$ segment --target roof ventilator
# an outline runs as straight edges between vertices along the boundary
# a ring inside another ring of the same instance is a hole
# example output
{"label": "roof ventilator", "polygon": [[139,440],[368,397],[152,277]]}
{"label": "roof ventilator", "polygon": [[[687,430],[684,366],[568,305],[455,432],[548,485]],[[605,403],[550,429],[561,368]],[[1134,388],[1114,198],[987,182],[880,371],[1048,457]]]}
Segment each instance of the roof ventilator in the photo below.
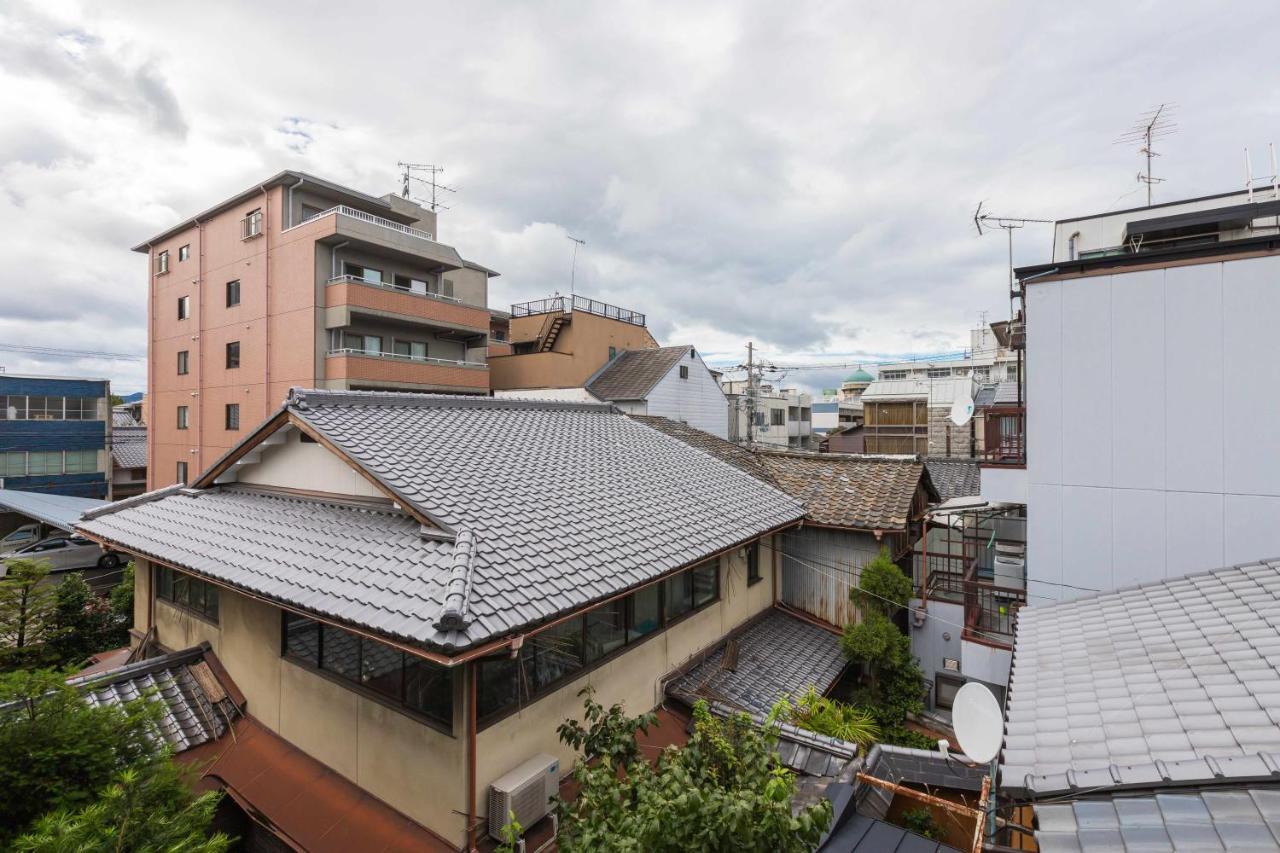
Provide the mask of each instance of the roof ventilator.
{"label": "roof ventilator", "polygon": [[450,574],[445,593],[444,602],[434,624],[437,630],[464,630],[468,623],[468,609],[475,552],[475,537],[470,529],[462,529],[457,532],[451,559]]}

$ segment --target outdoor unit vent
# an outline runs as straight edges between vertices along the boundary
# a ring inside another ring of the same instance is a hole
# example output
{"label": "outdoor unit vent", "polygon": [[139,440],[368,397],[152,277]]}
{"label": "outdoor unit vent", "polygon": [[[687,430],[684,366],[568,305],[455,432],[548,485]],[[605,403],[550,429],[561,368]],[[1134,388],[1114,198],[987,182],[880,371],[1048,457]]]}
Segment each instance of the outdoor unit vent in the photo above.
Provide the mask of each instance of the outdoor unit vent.
{"label": "outdoor unit vent", "polygon": [[549,813],[551,805],[551,800],[558,792],[559,780],[558,759],[546,754],[539,754],[501,777],[491,785],[488,801],[488,832],[493,839],[502,840],[501,830],[509,821],[512,813],[523,828],[527,829]]}

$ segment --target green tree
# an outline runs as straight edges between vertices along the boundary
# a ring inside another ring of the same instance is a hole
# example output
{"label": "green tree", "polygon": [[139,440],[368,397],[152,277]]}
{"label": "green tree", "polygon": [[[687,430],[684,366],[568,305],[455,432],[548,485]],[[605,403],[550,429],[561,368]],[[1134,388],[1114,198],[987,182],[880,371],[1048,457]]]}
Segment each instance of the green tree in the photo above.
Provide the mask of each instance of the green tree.
{"label": "green tree", "polygon": [[123,569],[120,583],[111,589],[109,597],[112,612],[122,627],[122,645],[128,638],[127,630],[133,621],[135,574],[134,564],[130,561]]}
{"label": "green tree", "polygon": [[50,671],[20,671],[0,676],[0,792],[0,844],[28,827],[38,816],[54,810],[79,810],[93,803],[99,794],[122,770],[151,766],[165,759],[156,752],[156,725],[164,709],[161,703],[143,699],[120,706],[91,706],[77,690],[67,685],[61,673]]}
{"label": "green tree", "polygon": [[892,619],[909,601],[912,591],[910,581],[883,551],[861,570],[858,587],[851,591],[850,598],[859,608],[859,621],[846,626],[842,638],[842,648],[848,660],[866,667],[869,685],[863,697],[885,734],[901,726],[907,715],[921,712],[923,675],[910,648],[910,638],[900,631]]}
{"label": "green tree", "polygon": [[[60,666],[78,666],[94,653],[119,647],[128,642],[127,628],[130,621],[118,614],[114,589],[111,600],[105,599],[94,592],[78,571],[67,575],[57,587],[55,594],[54,628],[48,638],[50,663]],[[130,601],[129,618],[133,614]]]}
{"label": "green tree", "polygon": [[215,791],[195,796],[185,775],[186,770],[166,759],[148,766],[123,770],[92,804],[79,809],[53,812],[41,818],[30,832],[16,839],[12,849],[26,853],[78,853],[82,851],[116,851],[134,853],[222,853],[230,848],[230,838],[220,833],[210,835],[208,831],[221,795]]}
{"label": "green tree", "polygon": [[0,582],[0,669],[37,666],[45,663],[46,650],[43,645],[55,628],[56,599],[54,586],[44,582],[49,572],[47,561],[24,559],[18,559],[7,563],[7,575]]}
{"label": "green tree", "polygon": [[561,831],[558,846],[567,853],[579,851],[742,851],[813,851],[831,817],[831,805],[825,800],[792,813],[791,799],[795,792],[795,775],[778,763],[773,751],[777,741],[776,711],[762,727],[743,714],[724,720],[713,717],[702,701],[694,706],[694,732],[685,747],[667,747],[651,765],[635,746],[635,734],[656,722],[652,714],[628,719],[618,705],[606,711],[594,701],[590,688],[583,691],[587,726],[569,720],[560,730],[562,739],[581,751],[590,743],[596,751],[584,751],[572,774],[580,789],[574,800],[557,802]]}

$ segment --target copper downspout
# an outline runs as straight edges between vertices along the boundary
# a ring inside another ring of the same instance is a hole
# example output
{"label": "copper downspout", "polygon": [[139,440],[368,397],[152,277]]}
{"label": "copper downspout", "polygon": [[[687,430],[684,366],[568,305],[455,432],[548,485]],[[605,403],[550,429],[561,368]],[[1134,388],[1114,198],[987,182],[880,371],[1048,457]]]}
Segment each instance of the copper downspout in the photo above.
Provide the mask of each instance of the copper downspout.
{"label": "copper downspout", "polygon": [[273,410],[271,380],[271,307],[270,256],[270,233],[272,225],[270,202],[270,194],[265,185],[260,187],[264,197],[263,210],[264,264],[264,363],[265,367],[264,390],[264,410],[262,416],[264,420],[270,418]]}
{"label": "copper downspout", "polygon": [[[157,285],[155,277],[155,259],[153,246],[148,243],[149,314],[148,319],[147,396],[144,400],[143,416],[150,419],[154,428],[155,413],[151,411],[155,402],[155,331],[157,296]],[[147,482],[148,491],[156,489],[154,460],[155,456],[155,428],[147,430],[147,451],[148,455]]]}
{"label": "copper downspout", "polygon": [[468,851],[476,851],[476,831],[478,823],[476,800],[477,767],[476,752],[477,730],[477,678],[478,668],[475,662],[467,663],[467,682],[468,686],[467,707],[467,772],[468,776],[467,799],[467,827],[466,834]]}
{"label": "copper downspout", "polygon": [[205,385],[203,368],[205,357],[205,293],[204,270],[205,254],[203,224],[194,219],[197,229],[198,250],[197,295],[197,309],[196,328],[197,344],[195,348],[197,355],[197,384],[196,399],[197,447],[194,461],[190,459],[191,454],[188,449],[187,458],[188,462],[187,483],[191,481],[192,474],[203,470]]}

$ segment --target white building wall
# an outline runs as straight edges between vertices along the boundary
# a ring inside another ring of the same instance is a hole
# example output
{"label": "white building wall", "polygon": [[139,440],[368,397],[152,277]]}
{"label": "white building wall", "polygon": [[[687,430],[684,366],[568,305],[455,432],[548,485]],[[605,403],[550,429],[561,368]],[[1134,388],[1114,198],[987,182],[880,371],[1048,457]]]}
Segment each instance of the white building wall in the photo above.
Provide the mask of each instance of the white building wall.
{"label": "white building wall", "polygon": [[[647,414],[665,417],[684,423],[724,439],[728,438],[728,413],[726,397],[719,384],[697,353],[685,356],[650,392],[647,399]],[[680,366],[688,367],[688,379],[680,378]]]}
{"label": "white building wall", "polygon": [[1280,363],[1280,341],[1273,326],[1280,315],[1280,258],[1259,258],[1032,284],[1027,287],[1028,522],[1029,591],[1035,596],[1070,597],[1280,555]]}

